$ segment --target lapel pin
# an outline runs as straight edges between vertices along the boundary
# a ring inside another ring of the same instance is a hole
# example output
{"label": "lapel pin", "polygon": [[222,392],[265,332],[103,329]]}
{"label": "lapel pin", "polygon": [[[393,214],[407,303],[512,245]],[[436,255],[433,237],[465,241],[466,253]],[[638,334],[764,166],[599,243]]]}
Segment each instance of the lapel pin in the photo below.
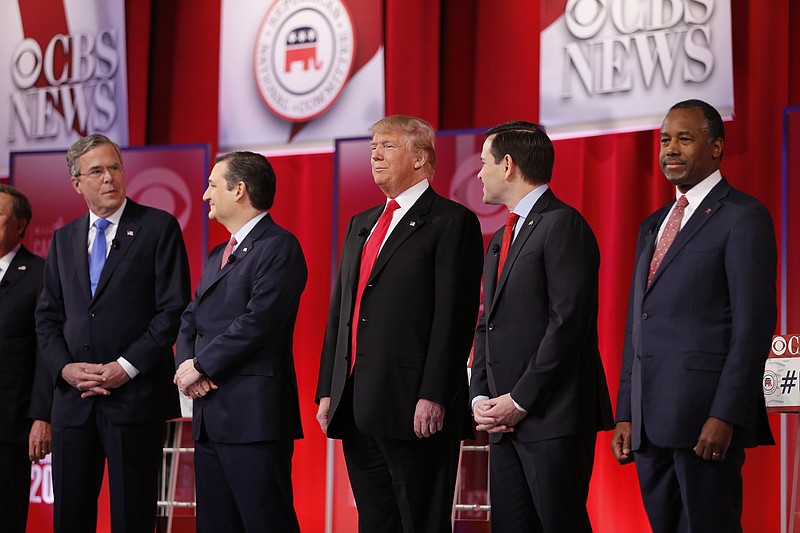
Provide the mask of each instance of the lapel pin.
{"label": "lapel pin", "polygon": [[245,246],[242,250],[243,252],[247,252],[248,250],[247,246],[246,248]]}
{"label": "lapel pin", "polygon": [[528,222],[529,227],[530,226],[533,225],[533,220],[532,220]]}
{"label": "lapel pin", "polygon": [[706,215],[707,214],[709,214],[713,211],[710,209],[711,208],[705,210]]}
{"label": "lapel pin", "polygon": [[127,230],[127,236],[132,237],[134,236],[134,232],[131,230]]}
{"label": "lapel pin", "polygon": [[18,268],[18,270],[22,271],[26,271],[27,270],[27,266],[25,265],[19,265]]}
{"label": "lapel pin", "polygon": [[415,227],[416,223],[416,222],[412,220],[411,222],[410,220],[409,226],[411,227]]}

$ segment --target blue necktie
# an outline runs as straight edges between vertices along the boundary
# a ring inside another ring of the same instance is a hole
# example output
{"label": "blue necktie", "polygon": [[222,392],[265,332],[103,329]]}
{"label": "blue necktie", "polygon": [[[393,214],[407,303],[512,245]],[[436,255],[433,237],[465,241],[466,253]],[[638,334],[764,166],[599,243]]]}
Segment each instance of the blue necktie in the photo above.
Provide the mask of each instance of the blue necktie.
{"label": "blue necktie", "polygon": [[89,258],[89,271],[92,296],[94,296],[97,285],[106,259],[106,240],[105,231],[111,223],[107,219],[100,218],[95,221],[94,225],[97,230]]}

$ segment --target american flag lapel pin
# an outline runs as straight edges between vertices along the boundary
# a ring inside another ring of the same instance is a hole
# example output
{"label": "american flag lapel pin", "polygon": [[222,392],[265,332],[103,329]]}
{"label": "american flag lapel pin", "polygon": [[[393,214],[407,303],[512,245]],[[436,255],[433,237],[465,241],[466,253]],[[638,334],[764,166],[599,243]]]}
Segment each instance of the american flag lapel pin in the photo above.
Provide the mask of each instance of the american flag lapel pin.
{"label": "american flag lapel pin", "polygon": [[18,270],[22,271],[26,271],[27,270],[27,266],[25,265],[19,265],[18,268]]}
{"label": "american flag lapel pin", "polygon": [[713,211],[709,208],[705,210],[706,215],[707,214],[709,214]]}
{"label": "american flag lapel pin", "polygon": [[412,221],[409,222],[409,226],[411,227],[415,227],[416,223],[416,222],[412,220]]}
{"label": "american flag lapel pin", "polygon": [[245,254],[248,250],[247,246],[246,248],[245,246],[242,250],[242,252],[245,252]]}
{"label": "american flag lapel pin", "polygon": [[126,235],[130,237],[132,237],[134,236],[134,232],[131,230],[127,230]]}

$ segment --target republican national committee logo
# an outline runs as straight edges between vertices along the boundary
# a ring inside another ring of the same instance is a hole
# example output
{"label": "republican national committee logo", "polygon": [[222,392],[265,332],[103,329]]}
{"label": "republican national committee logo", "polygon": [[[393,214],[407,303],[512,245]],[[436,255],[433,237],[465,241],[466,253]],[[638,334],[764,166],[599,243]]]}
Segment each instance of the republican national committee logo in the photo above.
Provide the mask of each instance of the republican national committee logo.
{"label": "republican national committee logo", "polygon": [[355,59],[355,39],[352,21],[344,3],[339,0],[276,0],[269,9],[258,33],[255,49],[254,65],[256,82],[262,98],[271,111],[283,119],[293,122],[307,122],[323,114],[336,100],[347,83]]}

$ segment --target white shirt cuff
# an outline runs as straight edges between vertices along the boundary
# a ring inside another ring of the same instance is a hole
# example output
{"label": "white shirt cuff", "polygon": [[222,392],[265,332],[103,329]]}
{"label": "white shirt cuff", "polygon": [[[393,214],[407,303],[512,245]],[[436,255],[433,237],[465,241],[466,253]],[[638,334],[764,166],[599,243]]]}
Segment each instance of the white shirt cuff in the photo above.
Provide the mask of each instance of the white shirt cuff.
{"label": "white shirt cuff", "polygon": [[117,361],[122,367],[131,379],[135,378],[139,374],[139,370],[135,367],[128,361],[124,357],[120,356]]}

